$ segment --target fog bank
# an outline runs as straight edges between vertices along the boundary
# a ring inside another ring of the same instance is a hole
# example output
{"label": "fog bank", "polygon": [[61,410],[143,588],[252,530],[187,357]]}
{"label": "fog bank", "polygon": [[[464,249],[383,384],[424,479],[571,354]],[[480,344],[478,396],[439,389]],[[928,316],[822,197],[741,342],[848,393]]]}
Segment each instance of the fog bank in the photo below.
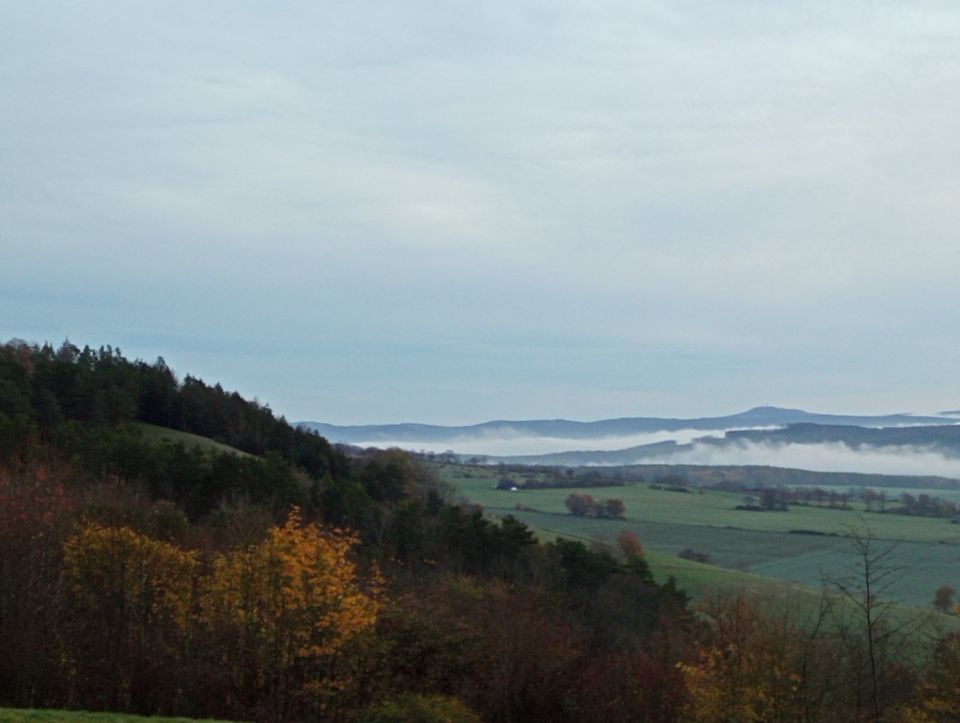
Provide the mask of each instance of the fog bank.
{"label": "fog bank", "polygon": [[[686,429],[673,431],[662,431],[629,435],[586,439],[534,436],[526,434],[493,433],[438,442],[412,441],[383,441],[357,442],[356,446],[386,448],[395,447],[409,451],[442,452],[453,451],[461,455],[485,455],[498,456],[535,455],[576,450],[611,451],[672,440],[680,444],[687,444],[707,436],[722,436],[727,430]],[[737,429],[763,430],[777,427],[739,427]]]}
{"label": "fog bank", "polygon": [[637,459],[639,463],[687,464],[708,465],[760,465],[828,472],[849,472],[875,474],[914,475],[921,476],[934,475],[960,479],[960,458],[949,457],[938,451],[924,447],[898,446],[872,447],[863,445],[855,448],[839,443],[817,444],[793,444],[779,445],[745,442],[721,447],[710,444],[695,443],[692,448],[670,455]]}

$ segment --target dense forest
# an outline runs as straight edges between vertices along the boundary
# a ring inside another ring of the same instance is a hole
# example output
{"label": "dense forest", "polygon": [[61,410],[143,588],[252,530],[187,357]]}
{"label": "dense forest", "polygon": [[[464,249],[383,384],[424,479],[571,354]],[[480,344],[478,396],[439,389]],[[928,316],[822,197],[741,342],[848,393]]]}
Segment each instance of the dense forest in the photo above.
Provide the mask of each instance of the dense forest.
{"label": "dense forest", "polygon": [[[615,548],[562,539],[543,544],[516,518],[488,519],[481,509],[458,503],[420,460],[397,450],[335,448],[317,434],[295,428],[264,406],[193,377],[180,378],[163,362],[128,361],[119,350],[9,343],[0,348],[0,705],[101,710],[252,720],[411,721],[954,721],[960,708],[960,636],[945,633],[921,646],[870,590],[843,608],[826,597],[819,611],[796,612],[789,603],[736,594],[693,603],[673,582],[655,583],[638,538],[622,533]],[[162,430],[196,435],[212,442],[191,444]]]}

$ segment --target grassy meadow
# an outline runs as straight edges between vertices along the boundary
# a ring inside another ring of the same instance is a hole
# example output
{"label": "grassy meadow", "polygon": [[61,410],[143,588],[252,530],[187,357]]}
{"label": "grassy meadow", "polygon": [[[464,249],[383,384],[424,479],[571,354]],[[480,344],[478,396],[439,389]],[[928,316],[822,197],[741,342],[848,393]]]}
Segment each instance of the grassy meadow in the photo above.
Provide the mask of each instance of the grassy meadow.
{"label": "grassy meadow", "polygon": [[[734,509],[743,502],[741,494],[693,488],[687,493],[652,488],[645,484],[604,487],[504,491],[494,489],[503,472],[493,467],[441,465],[439,475],[465,499],[481,505],[492,515],[514,515],[546,537],[557,535],[612,543],[622,529],[633,531],[645,547],[653,572],[661,578],[673,573],[685,589],[698,596],[711,589],[735,587],[764,588],[776,580],[808,588],[819,588],[825,578],[845,576],[857,562],[846,534],[852,529],[870,529],[880,550],[894,544],[898,545],[888,560],[898,571],[899,580],[890,591],[892,600],[928,608],[938,587],[946,583],[960,590],[960,527],[946,519],[872,513],[853,503],[854,510],[793,506],[786,512],[760,512]],[[623,520],[575,517],[566,510],[564,499],[573,491],[584,492],[598,499],[619,498],[627,508]],[[677,557],[678,553],[687,548],[710,555],[710,566]],[[510,473],[511,478],[522,480],[523,474]]]}
{"label": "grassy meadow", "polygon": [[230,453],[242,456],[249,456],[247,453],[226,444],[221,443],[209,438],[152,424],[137,422],[133,422],[129,425],[139,431],[148,442],[158,443],[181,444],[185,449],[198,448],[203,451],[221,453]]}

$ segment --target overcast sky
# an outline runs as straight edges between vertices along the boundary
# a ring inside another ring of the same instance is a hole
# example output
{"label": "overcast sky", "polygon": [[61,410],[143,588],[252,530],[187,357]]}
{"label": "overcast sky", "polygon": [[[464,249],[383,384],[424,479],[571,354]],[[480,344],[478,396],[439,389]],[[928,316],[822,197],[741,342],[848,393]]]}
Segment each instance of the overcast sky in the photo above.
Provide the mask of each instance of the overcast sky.
{"label": "overcast sky", "polygon": [[930,411],[960,407],[960,7],[954,2],[697,2],[669,1],[321,2],[31,2],[0,0],[0,339],[119,345],[128,356],[165,359],[173,368],[254,396],[294,421],[467,423],[496,418],[706,415],[771,404],[840,412]]}

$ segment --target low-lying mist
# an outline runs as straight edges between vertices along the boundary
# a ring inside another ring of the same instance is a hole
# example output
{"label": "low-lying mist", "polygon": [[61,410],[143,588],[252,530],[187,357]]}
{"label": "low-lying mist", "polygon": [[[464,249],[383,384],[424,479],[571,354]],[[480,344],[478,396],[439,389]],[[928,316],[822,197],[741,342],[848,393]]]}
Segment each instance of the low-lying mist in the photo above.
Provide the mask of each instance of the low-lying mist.
{"label": "low-lying mist", "polygon": [[[685,429],[674,431],[666,431],[588,439],[532,436],[527,433],[499,433],[465,437],[442,442],[394,441],[358,442],[357,446],[374,446],[380,448],[396,447],[410,451],[441,452],[452,451],[462,455],[489,455],[496,456],[535,455],[574,450],[609,451],[673,440],[679,444],[686,444],[708,435],[721,436],[726,430]],[[772,429],[777,427],[752,427],[757,430]]]}
{"label": "low-lying mist", "polygon": [[641,463],[688,464],[705,465],[759,465],[801,469],[813,471],[926,476],[940,476],[960,479],[960,458],[950,457],[926,447],[901,446],[874,447],[863,445],[854,448],[841,443],[776,445],[766,443],[740,442],[722,446],[698,443],[675,454],[637,459]]}
{"label": "low-lying mist", "polygon": [[[764,442],[730,441],[721,443],[697,441],[709,436],[717,440],[723,436],[724,430],[710,431],[687,429],[672,432],[668,431],[592,439],[537,437],[519,433],[514,436],[502,433],[467,437],[445,442],[377,441],[358,446],[395,447],[407,450],[438,453],[453,451],[461,455],[528,456],[570,451],[611,451],[669,441],[685,446],[672,453],[638,455],[632,462],[643,464],[681,464],[725,466],[755,465],[802,469],[811,471],[924,476],[940,476],[960,479],[960,457],[952,457],[930,447],[912,446],[851,446],[841,443],[797,443],[777,444]],[[764,430],[772,427],[757,427],[752,429]]]}

